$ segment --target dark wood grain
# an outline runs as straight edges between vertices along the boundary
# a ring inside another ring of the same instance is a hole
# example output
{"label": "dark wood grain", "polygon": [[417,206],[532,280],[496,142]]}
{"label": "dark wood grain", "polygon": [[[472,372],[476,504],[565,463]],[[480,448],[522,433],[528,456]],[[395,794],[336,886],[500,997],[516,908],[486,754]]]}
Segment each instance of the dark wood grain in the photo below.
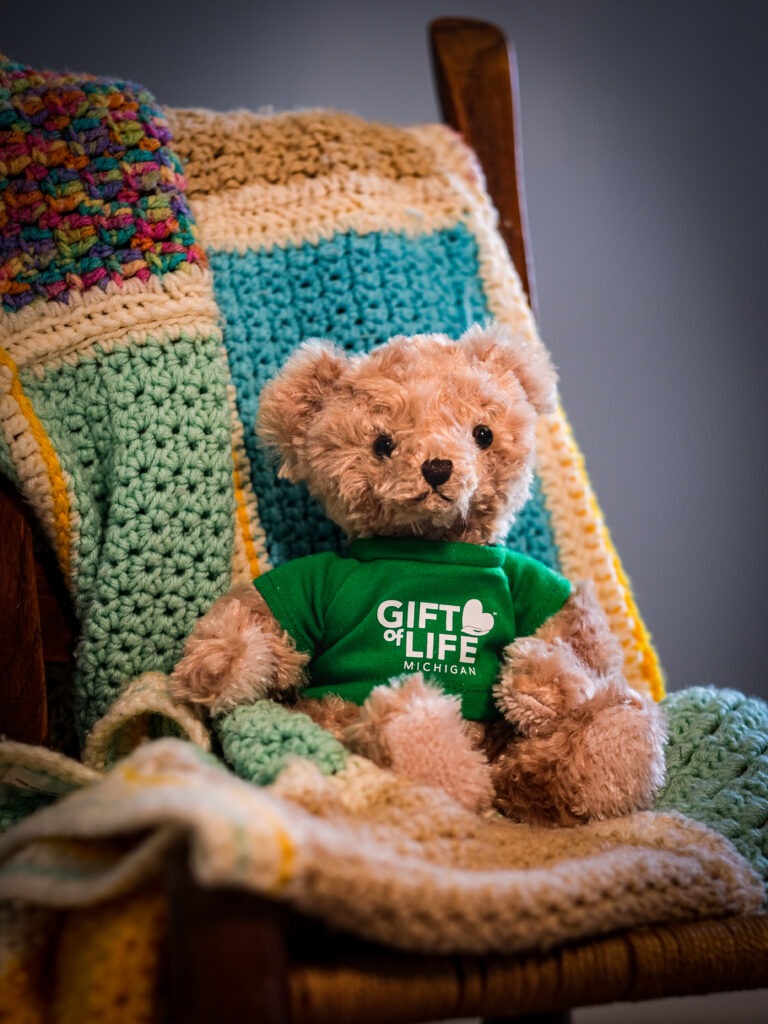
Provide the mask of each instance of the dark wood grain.
{"label": "dark wood grain", "polygon": [[483,169],[489,194],[499,214],[499,229],[520,277],[534,314],[537,314],[534,278],[527,232],[517,100],[518,89],[516,60],[513,48],[499,28],[483,21],[459,18],[441,18],[432,22],[429,29],[434,73],[444,121],[462,135],[478,157]]}
{"label": "dark wood grain", "polygon": [[189,855],[185,845],[170,860],[167,877],[170,906],[170,940],[167,953],[166,990],[170,1020],[192,1024],[243,1024],[250,1021],[262,1024],[288,1024],[290,1017],[287,946],[285,920],[288,912],[282,904],[261,898],[240,889],[207,889],[195,883],[189,872]]}
{"label": "dark wood grain", "polygon": [[44,743],[47,735],[47,710],[42,639],[32,532],[21,500],[13,488],[4,478],[0,478],[0,679],[2,687],[0,694],[0,734],[15,740],[37,744]]}
{"label": "dark wood grain", "polygon": [[78,631],[78,627],[69,596],[52,552],[36,552],[35,566],[42,635],[44,663],[71,663]]}

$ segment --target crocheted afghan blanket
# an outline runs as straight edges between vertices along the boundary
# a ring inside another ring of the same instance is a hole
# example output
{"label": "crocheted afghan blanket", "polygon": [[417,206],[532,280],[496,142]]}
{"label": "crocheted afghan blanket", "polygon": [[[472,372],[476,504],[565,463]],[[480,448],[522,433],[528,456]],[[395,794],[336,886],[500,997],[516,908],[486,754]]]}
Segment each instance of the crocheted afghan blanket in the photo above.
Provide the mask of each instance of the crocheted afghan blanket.
{"label": "crocheted afghan blanket", "polygon": [[[475,159],[454,133],[439,125],[396,129],[325,111],[268,116],[161,110],[141,87],[84,76],[38,73],[6,61],[0,69],[0,469],[12,478],[35,510],[68,584],[82,631],[77,653],[76,716],[82,738],[130,681],[147,670],[170,671],[196,618],[234,581],[247,580],[286,559],[342,545],[342,538],[304,489],[277,480],[252,431],[261,387],[303,339],[329,336],[349,350],[365,351],[398,333],[441,332],[454,336],[490,314],[533,339],[535,326],[503,243]],[[591,578],[624,649],[629,682],[657,699],[664,694],[658,664],[602,519],[562,411],[539,423],[539,469],[533,495],[507,541],[574,579]]]}
{"label": "crocheted afghan blanket", "polygon": [[[71,794],[30,817],[0,838],[0,899],[19,899],[51,907],[75,907],[110,898],[155,876],[168,850],[184,835],[190,837],[192,870],[202,885],[240,887],[276,897],[361,937],[404,949],[450,953],[547,949],[564,942],[653,922],[757,912],[764,896],[762,882],[729,842],[704,826],[675,813],[646,812],[570,829],[553,829],[479,818],[438,790],[413,784],[358,757],[351,757],[343,770],[328,777],[307,760],[295,760],[271,787],[256,787],[231,775],[199,748],[174,738],[142,745],[104,777],[52,753],[46,764],[28,759],[40,779],[56,780]],[[0,757],[21,757],[6,746]]]}

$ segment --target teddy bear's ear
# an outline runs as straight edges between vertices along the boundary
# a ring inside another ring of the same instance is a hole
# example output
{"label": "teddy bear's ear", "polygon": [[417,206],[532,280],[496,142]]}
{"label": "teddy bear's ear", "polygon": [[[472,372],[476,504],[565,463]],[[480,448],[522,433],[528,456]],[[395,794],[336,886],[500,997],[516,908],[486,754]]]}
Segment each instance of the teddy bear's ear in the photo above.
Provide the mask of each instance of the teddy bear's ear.
{"label": "teddy bear's ear", "polygon": [[339,379],[349,364],[344,352],[330,341],[314,339],[306,342],[290,357],[276,377],[266,384],[261,394],[257,426],[258,434],[265,443],[279,452],[282,461],[279,475],[295,482],[303,478],[305,469],[303,457],[306,434],[310,423],[337,387]]}
{"label": "teddy bear's ear", "polygon": [[556,407],[557,385],[557,373],[549,355],[543,345],[511,332],[506,326],[496,321],[485,325],[475,324],[460,338],[459,343],[463,345],[472,358],[501,374],[511,372],[516,376],[532,406],[540,414],[553,412]]}

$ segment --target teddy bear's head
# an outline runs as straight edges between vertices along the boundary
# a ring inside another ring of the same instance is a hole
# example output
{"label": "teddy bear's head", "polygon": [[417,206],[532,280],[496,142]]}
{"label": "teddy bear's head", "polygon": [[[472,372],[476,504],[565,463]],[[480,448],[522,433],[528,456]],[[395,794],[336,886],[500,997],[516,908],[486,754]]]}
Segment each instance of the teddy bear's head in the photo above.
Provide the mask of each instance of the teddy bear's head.
{"label": "teddy bear's head", "polygon": [[511,336],[501,325],[473,326],[457,342],[438,334],[394,338],[366,355],[349,356],[329,341],[307,341],[262,392],[258,429],[263,440],[281,456],[280,475],[293,482],[304,481],[332,519],[351,536],[392,536],[485,543],[501,540],[529,495],[534,459],[534,425],[538,414],[553,411],[557,377],[547,354],[539,344]]}

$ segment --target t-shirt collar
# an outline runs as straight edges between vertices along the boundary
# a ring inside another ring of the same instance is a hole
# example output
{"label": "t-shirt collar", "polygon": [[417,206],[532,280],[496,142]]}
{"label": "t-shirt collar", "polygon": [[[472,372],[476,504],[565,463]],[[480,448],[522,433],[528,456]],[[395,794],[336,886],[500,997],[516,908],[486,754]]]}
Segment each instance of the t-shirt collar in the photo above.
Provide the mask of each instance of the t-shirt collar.
{"label": "t-shirt collar", "polygon": [[503,565],[506,549],[500,546],[489,546],[459,542],[430,541],[414,538],[399,538],[378,537],[357,539],[349,544],[349,555],[360,561],[371,561],[379,559],[391,559],[473,565],[489,567],[499,567]]}

